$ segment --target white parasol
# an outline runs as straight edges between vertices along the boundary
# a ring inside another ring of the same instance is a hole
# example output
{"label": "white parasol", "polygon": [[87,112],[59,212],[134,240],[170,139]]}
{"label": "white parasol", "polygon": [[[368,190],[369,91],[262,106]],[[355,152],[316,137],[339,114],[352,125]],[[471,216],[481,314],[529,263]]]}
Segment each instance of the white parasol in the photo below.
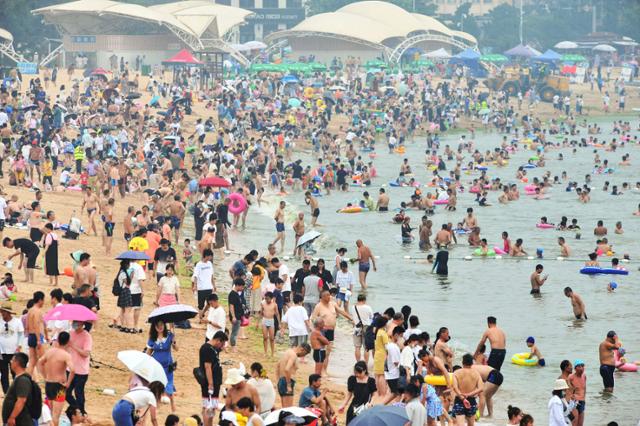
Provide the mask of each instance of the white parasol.
{"label": "white parasol", "polygon": [[300,237],[299,239],[296,247],[299,247],[316,239],[323,234],[313,230],[308,232],[307,232]]}
{"label": "white parasol", "polygon": [[118,351],[117,357],[130,371],[151,383],[152,382],[157,381],[166,386],[167,382],[168,382],[166,374],[161,364],[150,356],[142,352],[134,350]]}

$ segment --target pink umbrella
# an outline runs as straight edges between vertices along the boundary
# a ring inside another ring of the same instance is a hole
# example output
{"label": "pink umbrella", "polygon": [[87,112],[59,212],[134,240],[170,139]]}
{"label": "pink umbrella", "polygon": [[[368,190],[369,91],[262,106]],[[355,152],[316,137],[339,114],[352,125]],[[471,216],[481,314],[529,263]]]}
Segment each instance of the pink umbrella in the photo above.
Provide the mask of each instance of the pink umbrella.
{"label": "pink umbrella", "polygon": [[65,320],[85,322],[90,321],[96,321],[98,318],[94,312],[82,305],[76,304],[64,304],[53,308],[44,315],[44,321],[59,320]]}

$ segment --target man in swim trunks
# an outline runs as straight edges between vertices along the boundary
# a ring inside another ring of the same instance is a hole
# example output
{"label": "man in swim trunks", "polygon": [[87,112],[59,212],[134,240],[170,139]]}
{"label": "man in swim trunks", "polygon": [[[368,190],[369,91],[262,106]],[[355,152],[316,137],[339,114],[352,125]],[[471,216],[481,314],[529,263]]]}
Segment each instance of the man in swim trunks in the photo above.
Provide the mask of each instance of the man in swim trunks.
{"label": "man in swim trunks", "polygon": [[316,197],[313,197],[310,191],[305,192],[305,201],[307,205],[309,205],[311,212],[311,226],[315,228],[320,212],[319,203]]}
{"label": "man in swim trunks", "polygon": [[81,213],[86,209],[90,222],[90,229],[93,230],[95,236],[97,236],[97,230],[96,223],[95,219],[97,215],[97,211],[99,203],[99,199],[90,186],[85,187],[85,193],[81,209]]}
{"label": "man in swim trunks", "polygon": [[312,351],[309,343],[302,343],[301,345],[289,349],[283,353],[276,367],[276,373],[278,378],[277,385],[277,389],[281,399],[281,405],[283,409],[293,405],[293,401],[295,382],[293,378],[297,371],[299,358],[303,358]]}
{"label": "man in swim trunks", "polygon": [[[60,415],[65,404],[66,390],[70,385],[75,375],[71,356],[67,349],[70,338],[70,334],[64,331],[59,333],[57,341],[59,345],[50,348],[38,361],[38,368],[43,374],[45,381],[45,393],[48,400],[51,404],[52,419],[54,425],[58,425]],[[67,378],[67,371],[70,372]]]}
{"label": "man in swim trunks", "polygon": [[462,360],[463,367],[453,373],[453,380],[452,387],[455,397],[452,411],[456,419],[456,425],[463,425],[465,418],[467,426],[473,426],[475,423],[475,417],[477,409],[477,401],[476,397],[482,393],[484,389],[482,378],[479,372],[472,368],[473,362],[473,358],[471,354],[464,354]]}
{"label": "man in swim trunks", "polygon": [[171,218],[171,226],[174,230],[174,234],[175,244],[177,245],[179,241],[180,235],[180,227],[185,215],[186,209],[181,199],[180,195],[175,195],[173,201],[169,205],[169,210]]}
{"label": "man in swim trunks", "polygon": [[326,348],[331,342],[327,339],[323,333],[324,325],[324,320],[321,318],[317,318],[313,323],[314,328],[310,335],[310,343],[313,353],[313,359],[315,363],[315,374],[321,375],[322,373],[327,354]]}
{"label": "man in swim trunks", "polygon": [[356,242],[359,266],[359,281],[362,288],[365,289],[367,288],[366,278],[372,264],[374,272],[378,270],[377,269],[375,259],[369,247],[363,244],[362,240],[358,239]]}
{"label": "man in swim trunks", "polygon": [[531,289],[530,294],[535,295],[539,295],[541,287],[545,284],[546,280],[548,279],[548,275],[543,276],[541,275],[544,268],[542,264],[537,264],[535,270],[530,277]]}
{"label": "man in swim trunks", "polygon": [[575,316],[578,320],[582,319],[586,320],[587,318],[585,305],[581,297],[570,288],[572,287],[565,287],[564,292],[566,297],[570,298],[573,310]]}
{"label": "man in swim trunks", "polygon": [[43,344],[49,340],[48,331],[44,324],[42,308],[43,308],[45,296],[42,291],[36,291],[33,295],[32,300],[34,304],[28,311],[26,320],[25,333],[28,337],[29,357],[29,365],[27,369],[28,373],[35,379],[35,368],[38,364],[39,357],[43,355],[44,351]]}
{"label": "man in swim trunks", "polygon": [[487,319],[487,328],[483,334],[480,341],[477,346],[476,353],[480,353],[480,348],[485,345],[486,340],[489,340],[491,346],[491,350],[487,364],[496,370],[500,371],[506,355],[506,336],[503,330],[497,326],[497,319],[490,315]]}
{"label": "man in swim trunks", "polygon": [[298,241],[303,234],[304,236],[305,230],[304,217],[304,213],[299,212],[297,218],[293,224],[292,229],[294,230],[295,238],[293,256],[302,256],[302,246],[298,248]]}
{"label": "man in swim trunks", "polygon": [[434,239],[434,243],[437,249],[443,248],[446,249],[452,242],[451,232],[449,231],[448,224],[445,223],[437,233]]}
{"label": "man in swim trunks", "polygon": [[574,373],[570,375],[567,381],[573,392],[574,399],[577,403],[576,410],[578,414],[573,421],[573,426],[583,426],[584,422],[584,415],[586,404],[585,397],[586,399],[586,374],[584,374],[585,365],[583,360],[577,358],[574,362]]}
{"label": "man in swim trunks", "polygon": [[322,290],[320,294],[320,301],[315,307],[310,317],[311,320],[319,319],[323,319],[323,335],[328,339],[327,354],[324,364],[324,370],[326,371],[329,363],[329,359],[331,354],[333,342],[335,339],[335,331],[338,315],[341,315],[352,323],[353,323],[353,319],[345,310],[338,306],[337,302],[331,298],[331,294],[329,290]]}
{"label": "man in swim trunks", "polygon": [[614,383],[615,361],[614,353],[613,351],[620,348],[622,344],[618,341],[618,337],[615,331],[612,330],[608,332],[604,341],[600,343],[599,348],[600,372],[603,381],[604,391],[613,393],[614,388]]}
{"label": "man in swim trunks", "polygon": [[114,211],[115,200],[113,197],[108,199],[107,205],[105,207],[103,211],[104,222],[105,238],[105,251],[106,255],[111,255],[111,248],[113,240],[114,228],[115,230]]}
{"label": "man in swim trunks", "polygon": [[275,228],[276,226],[276,237],[272,244],[275,245],[279,240],[281,245],[281,252],[284,252],[285,238],[285,226],[284,222],[286,202],[284,201],[280,201],[279,206],[276,211],[274,215],[274,219],[276,223]]}
{"label": "man in swim trunks", "polygon": [[488,365],[473,364],[472,369],[479,373],[484,383],[484,389],[481,395],[478,407],[480,416],[484,416],[484,408],[486,405],[487,411],[487,417],[493,417],[493,403],[492,398],[498,390],[504,380],[504,378],[500,371],[497,370]]}
{"label": "man in swim trunks", "polygon": [[377,210],[381,212],[385,212],[388,211],[388,207],[390,200],[384,188],[380,188],[379,191],[379,196],[377,202]]}

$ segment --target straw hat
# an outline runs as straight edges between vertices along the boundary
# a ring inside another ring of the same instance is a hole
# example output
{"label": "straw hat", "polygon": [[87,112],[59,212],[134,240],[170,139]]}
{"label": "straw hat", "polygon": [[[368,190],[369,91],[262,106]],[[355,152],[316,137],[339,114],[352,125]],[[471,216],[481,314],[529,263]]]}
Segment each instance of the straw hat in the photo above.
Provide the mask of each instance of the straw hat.
{"label": "straw hat", "polygon": [[9,313],[13,315],[17,315],[16,314],[12,309],[12,307],[11,303],[5,302],[0,305],[0,311],[4,311]]}
{"label": "straw hat", "polygon": [[245,377],[241,374],[240,370],[235,368],[232,368],[227,371],[227,377],[225,381],[225,385],[235,385],[243,381],[245,381]]}
{"label": "straw hat", "polygon": [[555,381],[554,390],[553,388],[554,391],[565,390],[569,388],[569,387],[567,383],[564,379],[558,379]]}

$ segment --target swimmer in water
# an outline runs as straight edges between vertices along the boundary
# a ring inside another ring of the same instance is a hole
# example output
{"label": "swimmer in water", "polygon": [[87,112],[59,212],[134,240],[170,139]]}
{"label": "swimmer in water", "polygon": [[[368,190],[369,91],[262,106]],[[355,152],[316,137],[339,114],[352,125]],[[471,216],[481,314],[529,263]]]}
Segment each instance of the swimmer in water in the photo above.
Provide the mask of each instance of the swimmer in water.
{"label": "swimmer in water", "polygon": [[542,276],[542,272],[544,268],[542,264],[537,264],[535,270],[530,277],[531,289],[530,294],[534,295],[536,294],[540,294],[540,289],[545,283],[548,278],[548,275]]}
{"label": "swimmer in water", "polygon": [[570,288],[572,287],[565,287],[564,291],[564,295],[570,299],[575,317],[579,320],[582,319],[586,321],[587,317],[585,305],[581,297]]}
{"label": "swimmer in water", "polygon": [[593,252],[588,255],[589,256],[589,260],[585,262],[585,266],[588,267],[600,267],[600,265],[598,261],[597,260],[597,253]]}
{"label": "swimmer in water", "polygon": [[527,255],[522,246],[523,244],[523,240],[519,237],[516,241],[515,245],[511,246],[510,250],[509,255],[513,257],[522,257]]}
{"label": "swimmer in water", "polygon": [[569,257],[571,252],[570,248],[567,244],[564,237],[559,237],[558,239],[558,243],[560,247],[560,256],[565,257]]}
{"label": "swimmer in water", "polygon": [[546,364],[546,363],[540,352],[540,351],[536,345],[535,346],[535,341],[534,337],[530,336],[526,339],[526,342],[527,346],[530,350],[530,354],[529,358],[537,357],[538,361],[538,365],[543,368]]}

